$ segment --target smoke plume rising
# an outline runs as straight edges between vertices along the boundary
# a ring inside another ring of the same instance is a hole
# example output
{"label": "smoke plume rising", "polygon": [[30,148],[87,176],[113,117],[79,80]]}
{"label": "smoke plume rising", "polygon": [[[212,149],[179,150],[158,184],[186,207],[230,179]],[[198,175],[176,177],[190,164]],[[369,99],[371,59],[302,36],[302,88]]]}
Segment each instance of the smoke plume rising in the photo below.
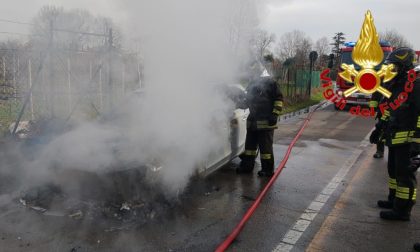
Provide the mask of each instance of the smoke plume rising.
{"label": "smoke plume rising", "polygon": [[123,28],[127,33],[127,38],[134,37],[139,40],[144,66],[144,93],[140,98],[133,95],[116,103],[113,120],[106,122],[79,122],[77,127],[57,137],[43,148],[37,158],[30,162],[31,174],[45,174],[52,168],[67,168],[100,172],[133,163],[143,164],[156,161],[162,166],[161,173],[165,187],[171,192],[181,191],[198,165],[203,165],[211,152],[229,140],[219,134],[223,127],[229,127],[229,120],[235,106],[216,90],[218,85],[237,82],[239,61],[245,59],[248,53],[245,49],[249,39],[249,34],[256,25],[257,17],[254,1],[227,1],[223,0],[205,1],[188,0],[176,1],[129,1],[120,1],[118,10],[125,14],[126,20]]}

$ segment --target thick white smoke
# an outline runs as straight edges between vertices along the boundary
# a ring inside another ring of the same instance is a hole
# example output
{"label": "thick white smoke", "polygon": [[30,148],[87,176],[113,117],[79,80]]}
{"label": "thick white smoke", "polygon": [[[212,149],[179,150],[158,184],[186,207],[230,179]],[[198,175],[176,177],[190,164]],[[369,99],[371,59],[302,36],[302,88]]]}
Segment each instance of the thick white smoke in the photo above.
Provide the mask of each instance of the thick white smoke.
{"label": "thick white smoke", "polygon": [[227,121],[229,106],[224,100],[214,94],[214,83],[233,82],[235,75],[235,70],[228,37],[226,22],[229,15],[229,3],[225,1],[201,1],[186,0],[182,1],[139,1],[135,4],[130,1],[124,1],[123,7],[128,14],[133,32],[143,38],[143,50],[145,61],[145,71],[146,101],[142,110],[142,115],[138,117],[138,124],[143,126],[139,129],[139,134],[148,138],[145,142],[147,147],[157,151],[156,155],[163,159],[164,168],[163,172],[164,178],[172,187],[185,184],[186,179],[200,161],[205,160],[210,151],[218,145],[222,145],[226,139],[218,139],[216,127],[221,127],[216,123]]}
{"label": "thick white smoke", "polygon": [[170,1],[161,0],[151,1],[146,0],[134,1],[123,0],[120,4],[120,11],[126,15],[124,26],[124,30],[128,31],[127,37],[134,36],[141,39],[142,55],[144,59],[144,94],[140,101],[136,100],[121,101],[117,110],[119,121],[110,125],[104,125],[100,123],[83,123],[74,130],[58,137],[45,148],[31,166],[41,168],[61,167],[100,171],[133,162],[142,163],[157,159],[162,165],[162,178],[167,187],[176,191],[183,188],[196,167],[206,160],[210,152],[228,140],[217,133],[221,128],[229,126],[229,119],[233,111],[233,104],[216,92],[216,85],[234,83],[237,76],[238,59],[247,53],[242,50],[248,42],[247,32],[256,24],[256,13],[254,1],[230,1],[222,0],[202,1],[192,0]]}

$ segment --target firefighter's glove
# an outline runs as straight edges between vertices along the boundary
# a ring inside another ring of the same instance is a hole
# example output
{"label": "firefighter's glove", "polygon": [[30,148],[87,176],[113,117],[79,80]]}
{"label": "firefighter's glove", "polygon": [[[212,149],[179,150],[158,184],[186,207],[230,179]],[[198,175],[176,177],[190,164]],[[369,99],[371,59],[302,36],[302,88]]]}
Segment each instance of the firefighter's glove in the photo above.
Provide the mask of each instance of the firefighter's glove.
{"label": "firefighter's glove", "polygon": [[369,139],[370,141],[370,143],[375,144],[377,144],[379,141],[380,137],[381,133],[380,135],[380,130],[376,128],[375,129],[371,134]]}
{"label": "firefighter's glove", "polygon": [[278,116],[274,114],[272,114],[268,120],[268,122],[269,126],[273,126],[277,124],[278,118]]}

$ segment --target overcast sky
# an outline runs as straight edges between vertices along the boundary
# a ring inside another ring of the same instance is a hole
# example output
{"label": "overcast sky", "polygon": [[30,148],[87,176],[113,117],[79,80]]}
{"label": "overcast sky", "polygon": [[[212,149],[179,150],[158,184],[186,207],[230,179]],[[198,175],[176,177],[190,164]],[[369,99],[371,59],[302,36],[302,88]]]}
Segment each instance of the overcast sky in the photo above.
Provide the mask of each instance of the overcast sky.
{"label": "overcast sky", "polygon": [[[348,41],[357,40],[365,14],[368,9],[372,11],[376,26],[378,31],[384,31],[388,29],[395,29],[407,38],[416,50],[420,50],[420,24],[419,20],[420,8],[420,0],[346,0],[265,0],[267,7],[261,20],[261,27],[274,33],[279,37],[284,33],[297,29],[303,31],[314,40],[324,36],[331,38],[335,32],[344,32]],[[30,23],[31,19],[43,5],[52,4],[69,8],[84,8],[96,15],[109,16],[118,24],[122,26],[129,21],[123,11],[118,7],[119,0],[18,0],[10,1],[0,0],[0,19],[7,19]],[[24,26],[0,22],[0,32],[11,32],[28,33]],[[3,39],[5,34],[0,34]]]}
{"label": "overcast sky", "polygon": [[419,20],[420,8],[420,0],[349,0],[345,1],[337,0],[269,0],[268,7],[268,14],[262,25],[264,28],[273,32],[279,36],[283,33],[295,29],[302,30],[314,40],[323,36],[332,37],[335,32],[345,32],[347,41],[356,41],[359,35],[366,11],[370,9],[373,15],[377,31],[396,30],[408,39],[416,50],[420,50],[420,24]]}

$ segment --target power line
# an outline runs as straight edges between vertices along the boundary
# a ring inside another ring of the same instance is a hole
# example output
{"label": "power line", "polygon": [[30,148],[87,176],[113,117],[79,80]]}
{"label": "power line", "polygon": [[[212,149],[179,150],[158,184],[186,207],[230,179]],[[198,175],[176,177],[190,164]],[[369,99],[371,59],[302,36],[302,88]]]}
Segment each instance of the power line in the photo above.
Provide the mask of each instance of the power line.
{"label": "power line", "polygon": [[35,24],[31,23],[17,21],[5,19],[0,19],[0,22],[12,23],[17,24],[26,25],[35,26]]}
{"label": "power line", "polygon": [[[108,34],[104,34],[88,32],[76,31],[64,29],[53,29],[53,31],[64,32],[78,34],[95,36],[106,37],[108,36]],[[3,22],[17,24],[33,26],[36,26],[36,24],[25,22],[16,21],[12,20],[4,19],[0,19],[0,22]]]}
{"label": "power line", "polygon": [[108,37],[108,34],[93,33],[89,32],[74,31],[65,29],[53,29],[53,31],[65,32],[69,33],[78,34],[87,35],[103,37]]}
{"label": "power line", "polygon": [[[64,32],[76,34],[86,35],[93,36],[104,37],[108,37],[108,34],[95,33],[91,32],[73,31],[74,30],[60,29],[56,28],[52,31]],[[3,22],[16,24],[33,26],[37,26],[37,25],[33,23],[17,21],[13,20],[5,19],[0,19],[0,22]],[[32,35],[26,34],[22,34],[10,32],[0,32],[1,33],[6,34],[21,35],[30,36]]]}
{"label": "power line", "polygon": [[30,34],[18,33],[14,32],[10,32],[0,31],[0,34],[6,34],[13,35],[28,36],[30,37],[35,36],[40,36],[42,35]]}

